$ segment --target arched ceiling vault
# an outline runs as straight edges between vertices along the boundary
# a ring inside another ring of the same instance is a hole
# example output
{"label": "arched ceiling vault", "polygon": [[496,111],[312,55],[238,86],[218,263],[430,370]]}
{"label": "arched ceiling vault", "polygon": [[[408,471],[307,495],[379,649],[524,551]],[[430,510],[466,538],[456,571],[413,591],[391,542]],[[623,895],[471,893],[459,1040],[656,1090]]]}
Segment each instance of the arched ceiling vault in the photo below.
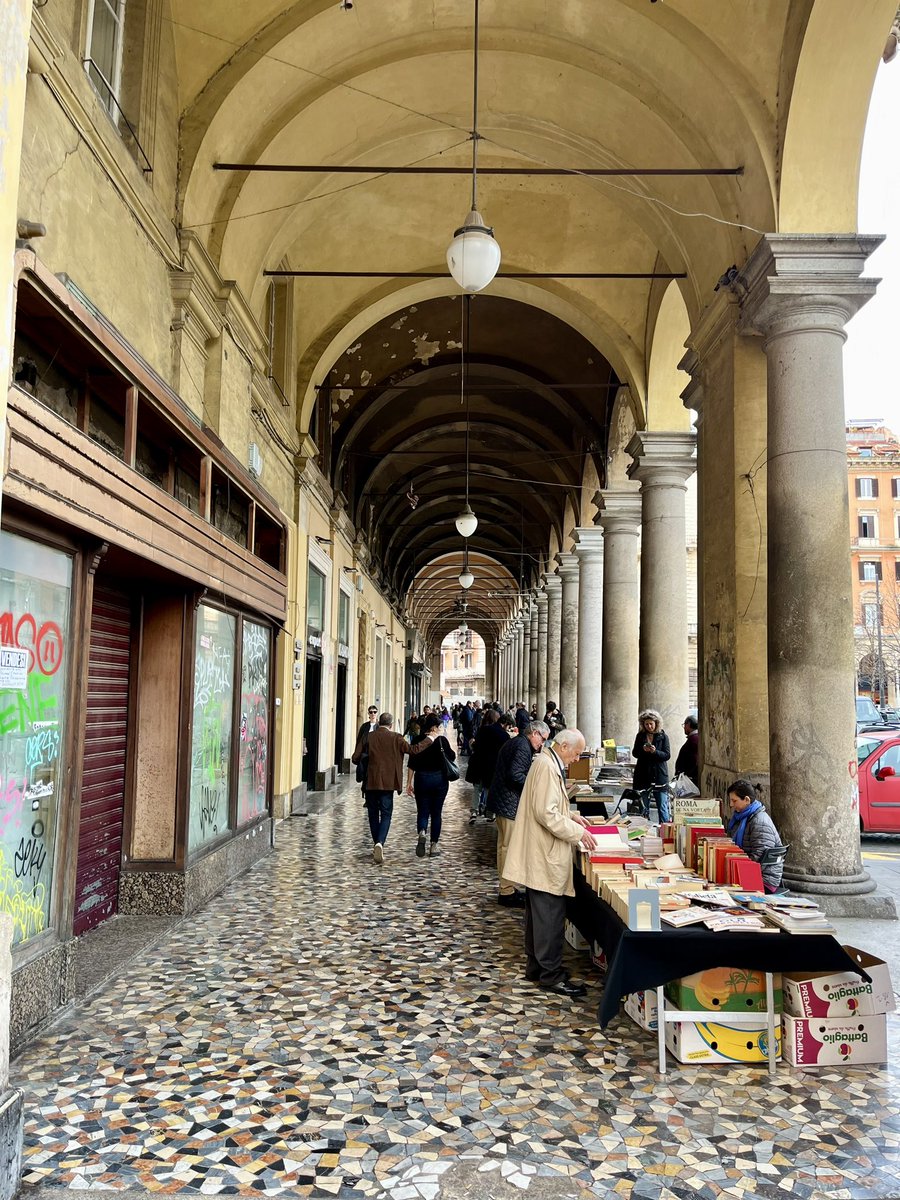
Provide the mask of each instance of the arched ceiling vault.
{"label": "arched ceiling vault", "polygon": [[[855,228],[855,165],[874,71],[897,0],[870,0],[851,23],[844,0],[665,0],[481,1],[480,163],[494,168],[558,166],[574,173],[562,176],[482,176],[478,203],[504,250],[502,275],[474,303],[466,353],[468,410],[460,402],[460,300],[451,281],[400,278],[404,272],[443,272],[446,243],[469,207],[469,181],[462,175],[335,174],[331,166],[467,165],[470,159],[473,0],[359,0],[346,12],[335,0],[167,1],[178,68],[181,143],[178,205],[182,227],[199,237],[222,277],[236,282],[265,327],[270,269],[387,272],[381,278],[297,278],[291,282],[297,433],[315,430],[320,466],[375,554],[383,580],[435,638],[453,627],[462,545],[453,523],[467,491],[480,523],[468,546],[476,582],[468,599],[473,624],[491,645],[577,520],[591,520],[587,498],[621,467],[625,434],[646,425],[649,392],[677,403],[678,380],[650,369],[651,354],[681,337],[659,321],[666,282],[647,279],[573,279],[572,272],[678,273],[679,310],[693,326],[725,269],[744,261],[763,230],[830,232]],[[583,177],[585,168],[693,168],[697,175]],[[317,174],[214,170],[217,164],[320,163]],[[503,271],[561,273],[550,279],[504,279]],[[704,170],[740,167],[741,175],[703,175]]]}

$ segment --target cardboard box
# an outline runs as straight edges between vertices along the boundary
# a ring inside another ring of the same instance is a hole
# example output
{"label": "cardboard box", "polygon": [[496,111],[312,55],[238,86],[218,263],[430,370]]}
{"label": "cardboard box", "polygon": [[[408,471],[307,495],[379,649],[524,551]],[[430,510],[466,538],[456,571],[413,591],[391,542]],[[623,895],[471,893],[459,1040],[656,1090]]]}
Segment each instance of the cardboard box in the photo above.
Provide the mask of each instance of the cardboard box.
{"label": "cardboard box", "polygon": [[850,946],[844,946],[845,951],[872,977],[869,984],[853,971],[834,973],[791,973],[784,976],[785,1011],[794,1016],[828,1018],[864,1016],[880,1014],[895,1010],[896,1004],[888,966],[883,960]]}
{"label": "cardboard box", "polygon": [[608,963],[605,952],[597,941],[591,944],[591,962],[601,973],[605,973],[608,968]]}
{"label": "cardboard box", "polygon": [[[667,1048],[681,1063],[763,1063],[767,1061],[766,1054],[768,1032],[764,1022],[759,1025],[729,1025],[725,1023],[703,1023],[686,1021],[666,1022],[665,1039]],[[776,1018],[776,1059],[781,1057],[782,1042],[780,1018]]]}
{"label": "cardboard box", "polygon": [[626,1013],[638,1025],[645,1030],[658,1032],[658,1005],[656,991],[651,990],[633,993],[625,997],[624,1008]]}
{"label": "cardboard box", "polygon": [[785,1058],[792,1064],[798,1066],[827,1066],[839,1064],[864,1064],[885,1062],[887,1058],[887,1040],[886,1015],[880,1014],[847,1018],[819,1018],[797,1017],[787,1014],[783,1017]]}
{"label": "cardboard box", "polygon": [[[725,967],[708,969],[669,983],[665,987],[666,997],[674,1007],[689,1010],[707,1010],[713,1012],[766,1012],[765,973],[746,969]],[[781,1012],[783,1004],[782,978],[776,973],[773,977],[774,1001],[775,1012]]]}
{"label": "cardboard box", "polygon": [[575,950],[584,950],[588,949],[588,942],[580,933],[577,928],[570,920],[566,919],[565,924],[565,938],[567,943]]}
{"label": "cardboard box", "polygon": [[567,769],[567,778],[570,780],[585,781],[589,781],[591,776],[592,762],[591,756],[589,754],[579,758],[570,764]]}

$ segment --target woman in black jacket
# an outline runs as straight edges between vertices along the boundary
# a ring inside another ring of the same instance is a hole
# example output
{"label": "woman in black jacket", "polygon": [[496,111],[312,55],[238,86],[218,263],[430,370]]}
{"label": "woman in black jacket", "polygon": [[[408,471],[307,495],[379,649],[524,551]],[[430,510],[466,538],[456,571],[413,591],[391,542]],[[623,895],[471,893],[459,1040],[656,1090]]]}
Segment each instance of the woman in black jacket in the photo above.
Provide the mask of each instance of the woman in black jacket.
{"label": "woman in black jacket", "polygon": [[[478,816],[486,816],[489,789],[493,780],[498,755],[501,749],[509,740],[507,729],[501,723],[501,716],[489,708],[484,714],[481,725],[475,737],[466,774],[467,782],[473,784],[473,796],[469,823],[474,824]],[[493,819],[492,814],[488,819]]]}
{"label": "woman in black jacket", "polygon": [[456,754],[441,732],[442,726],[441,718],[434,713],[423,719],[422,736],[433,736],[434,740],[431,747],[415,757],[415,772],[410,768],[408,774],[407,795],[415,795],[417,810],[417,841],[415,851],[417,857],[424,857],[426,853],[426,840],[430,820],[431,834],[429,852],[432,857],[441,854],[438,846],[442,825],[442,810],[449,786],[445,760],[456,761]]}
{"label": "woman in black jacket", "polygon": [[661,823],[671,820],[668,795],[668,762],[670,758],[670,745],[668,737],[662,728],[662,718],[656,710],[646,709],[639,715],[640,728],[631,753],[636,760],[633,777],[633,789],[641,793],[645,819],[649,817],[651,792],[655,798]]}

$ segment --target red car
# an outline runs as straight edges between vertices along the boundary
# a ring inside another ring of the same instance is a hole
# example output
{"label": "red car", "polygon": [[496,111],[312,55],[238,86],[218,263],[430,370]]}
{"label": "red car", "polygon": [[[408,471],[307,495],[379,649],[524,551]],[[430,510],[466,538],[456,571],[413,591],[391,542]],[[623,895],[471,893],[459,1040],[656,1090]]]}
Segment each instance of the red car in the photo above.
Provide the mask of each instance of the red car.
{"label": "red car", "polygon": [[860,807],[860,828],[862,833],[900,833],[900,729],[883,733],[866,733],[857,737],[858,776]]}

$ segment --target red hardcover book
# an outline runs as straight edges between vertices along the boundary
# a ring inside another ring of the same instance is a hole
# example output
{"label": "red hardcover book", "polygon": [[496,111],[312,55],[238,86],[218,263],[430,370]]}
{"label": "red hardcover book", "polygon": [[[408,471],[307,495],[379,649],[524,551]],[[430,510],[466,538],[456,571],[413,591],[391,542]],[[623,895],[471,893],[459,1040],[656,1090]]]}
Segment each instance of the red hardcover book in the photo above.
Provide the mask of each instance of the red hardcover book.
{"label": "red hardcover book", "polygon": [[729,870],[732,877],[730,882],[745,891],[762,893],[764,889],[763,879],[760,864],[745,856],[741,858],[732,858],[729,863]]}

